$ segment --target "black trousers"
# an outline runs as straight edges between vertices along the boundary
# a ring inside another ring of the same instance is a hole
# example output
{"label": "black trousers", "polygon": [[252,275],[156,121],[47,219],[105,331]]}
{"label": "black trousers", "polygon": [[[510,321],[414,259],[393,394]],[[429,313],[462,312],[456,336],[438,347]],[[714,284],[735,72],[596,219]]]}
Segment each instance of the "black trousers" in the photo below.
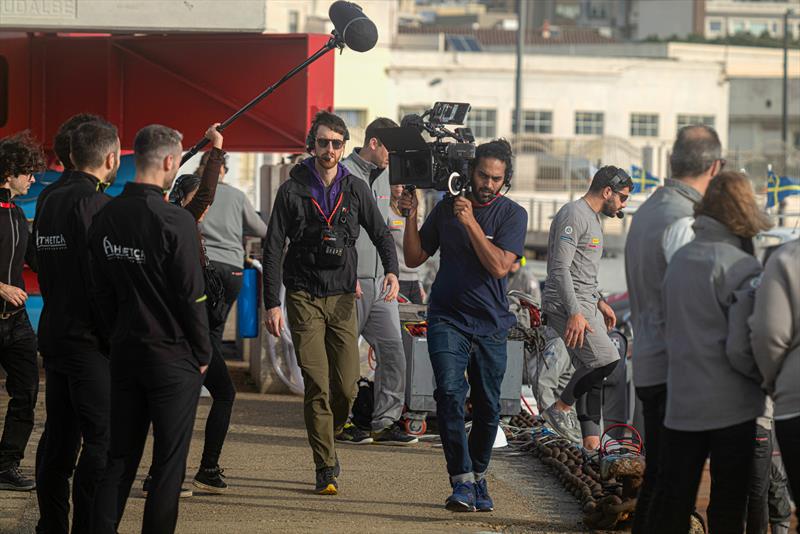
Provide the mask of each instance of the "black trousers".
{"label": "black trousers", "polygon": [[[204,384],[211,394],[213,402],[206,423],[204,448],[201,461],[201,467],[210,468],[218,465],[224,441],[228,431],[235,395],[235,389],[223,356],[223,343],[224,323],[210,332],[213,353],[209,368],[206,374]],[[225,318],[227,318],[234,303],[238,297],[242,284],[242,268],[218,262],[211,262],[220,275],[223,283],[225,294]]]}
{"label": "black trousers", "polygon": [[636,388],[636,393],[642,404],[642,410],[644,422],[645,459],[646,465],[642,485],[639,492],[632,529],[632,534],[647,534],[651,531],[648,528],[652,502],[658,482],[661,476],[663,460],[661,456],[663,433],[663,423],[666,411],[667,389],[665,383],[660,385]]}
{"label": "black trousers", "polygon": [[768,502],[772,465],[772,453],[773,449],[772,438],[772,431],[757,424],[754,446],[754,451],[748,495],[747,507],[746,534],[763,534],[767,532],[769,527],[769,509]]}
{"label": "black trousers", "polygon": [[34,411],[38,394],[39,380],[37,360],[37,341],[26,311],[21,311],[6,319],[0,319],[0,364],[7,374],[5,386],[10,398],[6,414],[2,436],[0,440],[0,472],[7,470],[20,464],[34,424]]}
{"label": "black trousers", "polygon": [[178,360],[146,367],[136,367],[129,364],[115,364],[112,353],[111,370],[111,438],[107,467],[96,492],[93,514],[93,531],[100,534],[114,534],[123,514],[129,492],[135,477],[151,422],[153,427],[153,462],[151,467],[152,481],[145,505],[142,532],[150,534],[173,533],[177,522],[179,493],[185,474],[186,463],[202,378],[197,361],[191,356]]}
{"label": "black trousers", "polygon": [[[796,502],[800,499],[800,416],[791,419],[775,421],[775,426],[777,438],[792,494]],[[800,523],[800,506],[794,511]]]}
{"label": "black trousers", "polygon": [[701,477],[706,460],[710,457],[710,469],[712,482],[710,501],[707,511],[709,532],[716,534],[742,534],[745,529],[746,507],[754,450],[756,424],[753,420],[726,428],[697,432],[676,431],[665,427],[662,438],[663,469],[651,508],[650,532],[657,534],[672,534],[688,532],[691,515],[694,509]]}
{"label": "black trousers", "polygon": [[70,495],[69,478],[74,474],[72,492],[73,512],[72,533],[89,533],[93,501],[97,485],[105,470],[110,436],[109,426],[110,388],[109,359],[98,352],[84,354],[62,355],[45,358],[47,396],[46,401],[47,420],[45,424],[47,439],[40,440],[37,456],[39,463],[37,467],[37,493],[40,515],[37,533],[69,533],[69,501]]}
{"label": "black trousers", "polygon": [[408,299],[410,303],[422,305],[423,303],[420,281],[415,280],[400,280],[399,283],[400,289],[400,293]]}

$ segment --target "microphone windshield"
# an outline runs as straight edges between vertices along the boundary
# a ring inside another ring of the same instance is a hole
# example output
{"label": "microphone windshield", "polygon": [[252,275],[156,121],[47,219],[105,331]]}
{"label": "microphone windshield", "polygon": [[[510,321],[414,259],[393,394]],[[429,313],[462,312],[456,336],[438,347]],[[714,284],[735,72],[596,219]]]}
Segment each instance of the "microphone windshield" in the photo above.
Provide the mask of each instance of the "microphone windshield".
{"label": "microphone windshield", "polygon": [[624,214],[621,210],[617,212],[616,215],[617,218],[622,219],[624,218]]}
{"label": "microphone windshield", "polygon": [[329,7],[329,17],[338,33],[344,41],[348,48],[358,52],[366,52],[374,47],[378,38],[378,33],[375,25],[363,12],[360,6],[354,3],[343,0],[338,0]]}

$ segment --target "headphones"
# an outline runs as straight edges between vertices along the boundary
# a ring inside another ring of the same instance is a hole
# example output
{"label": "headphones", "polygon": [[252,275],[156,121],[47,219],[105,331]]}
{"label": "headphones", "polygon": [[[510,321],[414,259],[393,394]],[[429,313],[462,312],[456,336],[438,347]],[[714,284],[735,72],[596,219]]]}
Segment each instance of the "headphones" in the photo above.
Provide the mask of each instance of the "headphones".
{"label": "headphones", "polygon": [[[310,155],[315,148],[317,130],[320,124],[321,119],[328,117],[339,117],[329,112],[323,110],[317,113],[313,120],[306,139],[306,150]],[[345,124],[343,137],[343,141],[347,142],[350,138],[348,129]]]}

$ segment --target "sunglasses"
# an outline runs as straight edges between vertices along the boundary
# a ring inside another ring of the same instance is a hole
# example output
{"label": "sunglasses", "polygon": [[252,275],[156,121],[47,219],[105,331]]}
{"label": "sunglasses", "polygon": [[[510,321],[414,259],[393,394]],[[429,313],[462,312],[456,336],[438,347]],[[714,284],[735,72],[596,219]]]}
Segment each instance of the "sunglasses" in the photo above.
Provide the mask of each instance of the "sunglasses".
{"label": "sunglasses", "polygon": [[323,149],[330,145],[334,150],[338,150],[342,148],[344,144],[343,140],[330,139],[318,138],[316,142],[317,147]]}
{"label": "sunglasses", "polygon": [[629,195],[627,194],[623,194],[615,191],[614,193],[618,196],[621,202],[624,203],[628,201]]}

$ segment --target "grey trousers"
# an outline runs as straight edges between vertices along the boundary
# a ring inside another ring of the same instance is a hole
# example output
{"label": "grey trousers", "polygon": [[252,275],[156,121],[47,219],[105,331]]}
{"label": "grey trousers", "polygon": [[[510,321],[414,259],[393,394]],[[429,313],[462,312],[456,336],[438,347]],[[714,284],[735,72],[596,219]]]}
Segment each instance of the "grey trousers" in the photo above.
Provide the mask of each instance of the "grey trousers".
{"label": "grey trousers", "polygon": [[405,388],[406,360],[401,337],[398,301],[385,303],[381,294],[383,277],[376,279],[365,278],[359,279],[362,292],[361,298],[357,300],[358,331],[374,350],[376,365],[374,380],[374,405],[372,423],[372,431],[378,431],[390,426],[401,418],[404,404]]}

